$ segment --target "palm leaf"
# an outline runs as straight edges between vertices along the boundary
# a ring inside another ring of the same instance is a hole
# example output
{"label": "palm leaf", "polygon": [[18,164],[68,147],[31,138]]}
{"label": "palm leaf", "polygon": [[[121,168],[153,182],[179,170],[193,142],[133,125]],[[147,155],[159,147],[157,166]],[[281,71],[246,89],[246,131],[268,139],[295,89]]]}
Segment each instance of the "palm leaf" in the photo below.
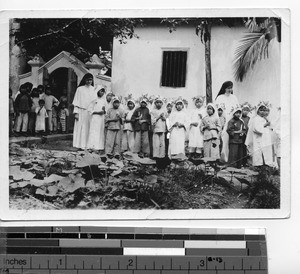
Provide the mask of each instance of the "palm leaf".
{"label": "palm leaf", "polygon": [[257,61],[262,59],[268,57],[268,49],[269,41],[266,37],[267,32],[252,32],[246,34],[240,41],[240,43],[235,52],[234,67],[234,75],[236,80],[242,82],[251,67],[252,70]]}

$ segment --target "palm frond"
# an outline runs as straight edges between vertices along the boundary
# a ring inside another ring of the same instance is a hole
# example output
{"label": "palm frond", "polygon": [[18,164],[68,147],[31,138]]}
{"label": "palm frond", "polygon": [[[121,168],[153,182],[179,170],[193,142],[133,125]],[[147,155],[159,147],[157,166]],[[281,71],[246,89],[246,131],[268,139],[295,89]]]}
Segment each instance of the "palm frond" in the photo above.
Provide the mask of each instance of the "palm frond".
{"label": "palm frond", "polygon": [[252,32],[246,34],[240,41],[240,43],[235,52],[234,67],[234,75],[236,80],[242,82],[250,68],[253,69],[253,68],[257,61],[268,57],[268,49],[269,41],[266,37],[267,32]]}

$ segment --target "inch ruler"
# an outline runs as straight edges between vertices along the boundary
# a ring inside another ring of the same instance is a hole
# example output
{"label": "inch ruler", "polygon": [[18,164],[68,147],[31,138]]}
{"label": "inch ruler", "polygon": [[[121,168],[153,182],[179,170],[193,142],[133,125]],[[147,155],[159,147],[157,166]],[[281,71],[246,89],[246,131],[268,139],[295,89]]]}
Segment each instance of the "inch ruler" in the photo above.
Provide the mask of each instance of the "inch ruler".
{"label": "inch ruler", "polygon": [[185,228],[133,227],[77,227],[0,227],[0,273],[17,274],[268,274],[265,229],[219,229]]}

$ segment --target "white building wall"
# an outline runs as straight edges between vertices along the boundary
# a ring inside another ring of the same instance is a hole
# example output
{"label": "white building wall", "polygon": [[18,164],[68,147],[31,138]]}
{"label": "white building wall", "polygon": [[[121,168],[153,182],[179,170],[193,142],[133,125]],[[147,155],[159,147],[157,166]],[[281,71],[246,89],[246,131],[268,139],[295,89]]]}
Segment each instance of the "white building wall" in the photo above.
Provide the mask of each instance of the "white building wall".
{"label": "white building wall", "polygon": [[[170,34],[166,27],[159,26],[154,28],[140,28],[135,30],[140,39],[135,38],[128,40],[126,44],[120,44],[117,39],[114,42],[113,53],[112,76],[112,89],[117,94],[124,95],[131,93],[136,97],[146,93],[151,94],[159,94],[164,97],[169,98],[181,96],[185,98],[190,98],[196,95],[205,95],[204,49],[199,38],[195,35],[195,31],[191,28],[183,27]],[[160,87],[162,64],[162,53],[164,49],[187,49],[188,53],[187,60],[187,66],[186,87],[182,88]]]}
{"label": "white building wall", "polygon": [[280,80],[281,74],[280,43],[274,40],[269,47],[269,58],[257,62],[253,70],[250,70],[242,82],[236,82],[234,79],[234,74],[233,63],[235,50],[243,34],[247,30],[244,28],[230,28],[221,26],[212,28],[211,56],[212,68],[212,79],[213,99],[217,96],[223,82],[229,80],[233,81],[234,85],[234,93],[238,98],[240,103],[246,102],[246,101],[253,105],[255,105],[262,100],[271,102],[272,105],[278,107],[280,104]]}
{"label": "white building wall", "polygon": [[[117,39],[114,42],[113,52],[112,89],[117,94],[124,95],[131,93],[136,97],[146,93],[151,94],[159,94],[164,97],[176,97],[181,95],[185,98],[189,99],[196,95],[205,95],[205,78],[204,45],[202,44],[193,27],[182,27],[171,33],[170,34],[166,27],[159,26],[157,27],[146,27],[136,29],[136,33],[140,38],[129,39],[126,44],[120,44]],[[247,101],[252,104],[256,104],[261,100],[268,100],[275,106],[280,106],[280,44],[276,41],[271,43],[269,49],[269,58],[259,61],[256,65],[254,71],[250,72],[242,83],[238,83],[234,81],[233,67],[234,53],[238,43],[246,29],[242,27],[236,28],[221,27],[213,27],[212,32],[211,50],[213,99],[217,95],[221,86],[224,81],[230,80],[234,82],[234,92],[241,103]],[[162,52],[164,48],[188,48],[187,72],[186,88],[172,88],[160,87],[160,81],[162,65]]]}

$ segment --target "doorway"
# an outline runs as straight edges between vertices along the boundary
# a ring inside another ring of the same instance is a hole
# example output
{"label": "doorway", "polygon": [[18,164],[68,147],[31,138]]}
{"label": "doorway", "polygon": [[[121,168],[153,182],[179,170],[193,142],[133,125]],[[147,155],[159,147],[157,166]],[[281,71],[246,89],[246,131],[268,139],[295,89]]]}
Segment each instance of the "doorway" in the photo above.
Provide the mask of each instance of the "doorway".
{"label": "doorway", "polygon": [[53,96],[55,96],[59,101],[62,96],[66,96],[67,97],[69,113],[70,113],[68,124],[69,124],[69,132],[73,132],[74,125],[74,121],[73,108],[72,104],[77,87],[77,76],[73,69],[71,68],[62,67],[55,70],[49,75],[48,82],[51,87]]}

